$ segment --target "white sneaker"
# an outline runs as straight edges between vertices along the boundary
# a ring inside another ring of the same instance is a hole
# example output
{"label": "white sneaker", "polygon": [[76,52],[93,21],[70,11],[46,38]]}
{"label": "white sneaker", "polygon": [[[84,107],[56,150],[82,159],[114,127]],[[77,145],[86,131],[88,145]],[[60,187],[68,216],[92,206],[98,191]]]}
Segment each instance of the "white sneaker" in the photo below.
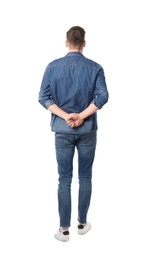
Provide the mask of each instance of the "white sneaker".
{"label": "white sneaker", "polygon": [[54,235],[55,238],[60,241],[65,242],[69,241],[69,231],[66,231],[62,232],[61,233],[60,228]]}
{"label": "white sneaker", "polygon": [[91,228],[92,227],[90,222],[85,223],[87,224],[83,224],[79,223],[78,226],[78,233],[79,235],[83,235],[87,233]]}

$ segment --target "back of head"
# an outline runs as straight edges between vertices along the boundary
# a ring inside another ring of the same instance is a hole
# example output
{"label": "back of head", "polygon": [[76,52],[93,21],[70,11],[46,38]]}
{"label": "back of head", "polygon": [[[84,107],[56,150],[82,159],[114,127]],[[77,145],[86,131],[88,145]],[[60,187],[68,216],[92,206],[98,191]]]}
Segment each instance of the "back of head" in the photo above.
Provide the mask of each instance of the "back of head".
{"label": "back of head", "polygon": [[72,27],[68,30],[66,34],[66,38],[70,46],[77,47],[79,49],[81,49],[84,43],[85,39],[85,31],[82,27],[78,26],[74,26]]}

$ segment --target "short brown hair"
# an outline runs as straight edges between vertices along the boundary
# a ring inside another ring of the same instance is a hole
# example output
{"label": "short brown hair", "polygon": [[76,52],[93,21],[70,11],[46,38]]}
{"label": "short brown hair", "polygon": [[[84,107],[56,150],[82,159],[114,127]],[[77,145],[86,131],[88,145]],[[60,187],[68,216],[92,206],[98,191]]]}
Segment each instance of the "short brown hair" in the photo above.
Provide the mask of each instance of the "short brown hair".
{"label": "short brown hair", "polygon": [[78,46],[80,48],[82,47],[85,39],[85,31],[82,27],[78,26],[74,26],[72,27],[66,32],[66,36],[67,40],[70,44],[74,46]]}

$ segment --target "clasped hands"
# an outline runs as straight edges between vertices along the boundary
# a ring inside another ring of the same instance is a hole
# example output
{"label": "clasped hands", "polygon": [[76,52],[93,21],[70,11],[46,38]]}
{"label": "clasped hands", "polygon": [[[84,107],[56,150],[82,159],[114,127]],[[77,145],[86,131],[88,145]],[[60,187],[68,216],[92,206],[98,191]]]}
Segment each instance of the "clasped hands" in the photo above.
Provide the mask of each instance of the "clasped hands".
{"label": "clasped hands", "polygon": [[72,127],[77,127],[81,125],[83,123],[83,119],[81,119],[80,115],[76,113],[71,113],[67,115],[65,119],[66,123],[71,127],[74,128]]}

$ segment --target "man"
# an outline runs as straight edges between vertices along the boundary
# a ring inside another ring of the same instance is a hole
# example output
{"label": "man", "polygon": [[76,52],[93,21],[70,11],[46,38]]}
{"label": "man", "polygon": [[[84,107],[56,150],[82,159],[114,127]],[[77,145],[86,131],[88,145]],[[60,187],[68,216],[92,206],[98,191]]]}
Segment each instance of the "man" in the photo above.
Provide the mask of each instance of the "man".
{"label": "man", "polygon": [[58,230],[55,234],[55,238],[61,241],[68,241],[70,236],[69,232],[69,228],[71,225],[71,186],[73,174],[73,161],[75,150],[77,148],[78,156],[78,177],[79,181],[78,204],[78,223],[77,230],[79,235],[86,234],[91,228],[91,223],[87,221],[87,216],[90,204],[92,189],[92,168],[95,155],[97,135],[97,110],[100,110],[108,101],[108,92],[103,69],[101,65],[87,58],[82,54],[86,43],[85,38],[85,30],[79,26],[73,26],[66,32],[66,47],[68,48],[68,52],[65,56],[53,61],[48,64],[44,73],[39,94],[39,101],[42,106],[51,112],[51,129],[55,134],[55,141],[56,157],[57,161],[59,178],[58,191],[58,209],[60,221]]}

